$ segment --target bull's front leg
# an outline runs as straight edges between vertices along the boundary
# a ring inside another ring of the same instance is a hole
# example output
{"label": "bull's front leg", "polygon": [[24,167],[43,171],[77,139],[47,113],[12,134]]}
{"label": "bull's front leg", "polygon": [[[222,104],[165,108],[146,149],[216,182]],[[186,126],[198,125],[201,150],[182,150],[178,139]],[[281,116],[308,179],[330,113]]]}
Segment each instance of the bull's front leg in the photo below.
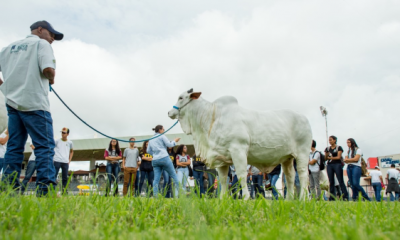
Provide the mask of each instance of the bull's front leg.
{"label": "bull's front leg", "polygon": [[248,200],[250,196],[247,185],[247,173],[248,175],[247,168],[247,155],[244,153],[239,152],[239,153],[232,154],[232,160],[235,167],[236,173],[238,180],[239,186],[242,191],[243,196],[243,199]]}
{"label": "bull's front leg", "polygon": [[227,179],[229,170],[229,166],[221,166],[223,167],[218,167],[217,170],[219,178],[219,183],[220,181],[221,187],[220,198],[222,199],[225,195],[227,192]]}

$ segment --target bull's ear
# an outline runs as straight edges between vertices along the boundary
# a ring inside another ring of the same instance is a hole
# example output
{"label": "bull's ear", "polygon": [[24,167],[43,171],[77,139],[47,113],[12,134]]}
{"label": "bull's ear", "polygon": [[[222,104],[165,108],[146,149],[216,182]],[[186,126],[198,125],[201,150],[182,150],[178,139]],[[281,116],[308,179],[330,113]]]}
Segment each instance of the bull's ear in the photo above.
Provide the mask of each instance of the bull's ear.
{"label": "bull's ear", "polygon": [[193,88],[192,88],[186,92],[189,93],[187,94],[193,93]]}
{"label": "bull's ear", "polygon": [[191,93],[190,98],[193,99],[198,99],[202,93],[200,92],[193,92],[195,93]]}

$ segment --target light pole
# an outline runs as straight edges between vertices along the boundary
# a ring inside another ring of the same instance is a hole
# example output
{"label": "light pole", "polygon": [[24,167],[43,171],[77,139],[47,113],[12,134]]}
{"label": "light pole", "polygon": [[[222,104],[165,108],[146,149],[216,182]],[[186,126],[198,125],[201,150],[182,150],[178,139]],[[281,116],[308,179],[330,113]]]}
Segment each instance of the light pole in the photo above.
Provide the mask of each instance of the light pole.
{"label": "light pole", "polygon": [[327,148],[327,150],[329,146],[328,141],[328,133],[327,120],[327,116],[328,112],[325,107],[321,106],[320,105],[320,110],[322,115],[325,119],[326,129],[326,134]]}

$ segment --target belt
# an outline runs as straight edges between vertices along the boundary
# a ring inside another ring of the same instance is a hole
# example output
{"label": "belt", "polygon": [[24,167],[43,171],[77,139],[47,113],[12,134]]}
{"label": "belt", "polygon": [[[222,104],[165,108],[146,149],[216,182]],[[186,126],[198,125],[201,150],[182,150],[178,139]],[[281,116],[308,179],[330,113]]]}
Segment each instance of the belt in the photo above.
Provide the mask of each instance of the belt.
{"label": "belt", "polygon": [[186,167],[182,167],[178,166],[178,168],[188,168]]}

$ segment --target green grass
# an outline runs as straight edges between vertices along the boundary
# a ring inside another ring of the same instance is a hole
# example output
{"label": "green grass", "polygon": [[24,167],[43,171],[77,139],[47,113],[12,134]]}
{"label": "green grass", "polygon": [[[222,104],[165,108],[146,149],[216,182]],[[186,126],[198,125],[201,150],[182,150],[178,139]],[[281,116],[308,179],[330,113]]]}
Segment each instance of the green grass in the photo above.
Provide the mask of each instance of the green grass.
{"label": "green grass", "polygon": [[227,199],[199,199],[195,196],[177,199],[131,198],[93,196],[69,196],[58,198],[37,198],[33,196],[10,196],[3,193],[0,197],[0,239],[165,239],[319,239],[399,239],[400,233],[400,212],[398,203],[357,202],[275,201],[261,199],[248,201]]}

